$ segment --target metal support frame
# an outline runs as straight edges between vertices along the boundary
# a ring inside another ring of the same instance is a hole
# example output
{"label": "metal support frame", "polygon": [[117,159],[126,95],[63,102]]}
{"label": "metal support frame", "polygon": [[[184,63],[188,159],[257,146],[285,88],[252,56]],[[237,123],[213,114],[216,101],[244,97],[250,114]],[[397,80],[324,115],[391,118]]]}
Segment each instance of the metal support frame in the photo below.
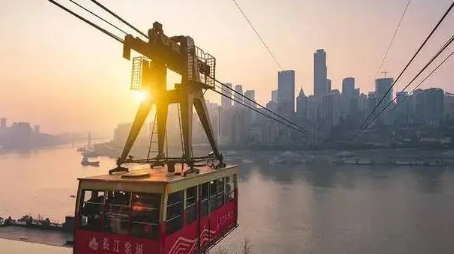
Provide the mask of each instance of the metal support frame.
{"label": "metal support frame", "polygon": [[[166,158],[160,155],[164,154],[164,145],[168,110],[168,106],[172,104],[179,104],[181,112],[181,117],[183,144],[183,157],[178,162],[186,163],[192,169],[195,161],[200,160],[193,157],[192,144],[192,130],[193,108],[195,108],[211,146],[214,155],[198,158],[211,159],[216,159],[220,162],[213,167],[224,167],[223,157],[219,152],[215,139],[203,94],[203,89],[213,89],[215,80],[215,58],[195,46],[192,38],[188,36],[176,36],[169,38],[164,34],[160,23],[155,22],[152,29],[148,30],[149,41],[145,42],[139,38],[127,35],[124,42],[123,57],[129,60],[131,56],[131,50],[138,52],[151,61],[133,64],[141,67],[142,74],[135,72],[133,67],[132,88],[141,90],[151,95],[141,103],[121,155],[117,160],[118,170],[113,172],[126,170],[120,167],[124,162],[143,162],[143,160],[126,159],[153,105],[156,105],[158,137],[158,157],[151,160],[147,159],[145,163],[153,163],[167,161],[175,162],[175,158]],[[167,90],[166,84],[167,78],[167,68],[181,75],[181,84],[176,84],[175,89]],[[138,81],[141,76],[142,82]]]}

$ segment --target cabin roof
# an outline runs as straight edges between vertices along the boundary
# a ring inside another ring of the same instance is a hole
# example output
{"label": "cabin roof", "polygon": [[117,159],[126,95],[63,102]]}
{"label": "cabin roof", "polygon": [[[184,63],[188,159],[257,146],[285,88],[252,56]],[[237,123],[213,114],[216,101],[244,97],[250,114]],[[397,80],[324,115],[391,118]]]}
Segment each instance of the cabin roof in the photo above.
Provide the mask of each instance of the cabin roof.
{"label": "cabin roof", "polygon": [[112,175],[108,174],[78,178],[78,180],[83,181],[120,182],[128,182],[161,183],[171,183],[178,182],[184,180],[194,179],[198,177],[211,175],[215,175],[238,169],[238,165],[228,165],[224,168],[217,169],[213,169],[207,165],[194,167],[199,169],[199,174],[190,174],[183,178],[182,173],[190,168],[186,165],[182,168],[181,164],[175,164],[175,173],[167,173],[167,165],[158,167],[151,168],[130,168],[130,171],[126,173],[116,173]]}

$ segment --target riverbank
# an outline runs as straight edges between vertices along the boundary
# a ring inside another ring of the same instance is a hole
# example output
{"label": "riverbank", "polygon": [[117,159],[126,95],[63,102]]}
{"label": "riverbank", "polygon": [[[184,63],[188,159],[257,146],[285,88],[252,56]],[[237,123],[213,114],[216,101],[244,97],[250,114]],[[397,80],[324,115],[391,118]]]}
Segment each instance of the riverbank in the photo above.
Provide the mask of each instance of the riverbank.
{"label": "riverbank", "polygon": [[73,221],[73,217],[67,216],[63,224],[52,222],[48,219],[34,219],[28,215],[23,217],[20,219],[13,219],[9,217],[5,219],[0,218],[0,238],[11,240],[22,241],[26,242],[37,243],[54,246],[72,246],[73,240],[73,230],[74,226]]}
{"label": "riverbank", "polygon": [[[433,149],[411,148],[386,148],[372,149],[350,150],[329,149],[321,150],[284,150],[279,149],[271,150],[232,149],[221,149],[227,162],[261,163],[282,164],[316,164],[353,165],[414,166],[441,166],[454,165],[454,149]],[[106,156],[112,158],[117,158],[123,149],[105,144],[94,145],[95,152],[102,156]],[[145,156],[146,148],[135,147],[131,153],[136,157]],[[194,153],[203,154],[209,152],[209,147],[202,146],[194,147]]]}
{"label": "riverbank", "polygon": [[443,166],[454,165],[454,150],[433,150],[411,149],[372,149],[374,150],[351,151],[342,151],[332,150],[305,152],[288,151],[275,155],[269,159],[270,163],[279,164],[293,163],[294,164],[323,164],[346,165],[363,165],[386,166],[425,166],[429,167],[434,166]]}

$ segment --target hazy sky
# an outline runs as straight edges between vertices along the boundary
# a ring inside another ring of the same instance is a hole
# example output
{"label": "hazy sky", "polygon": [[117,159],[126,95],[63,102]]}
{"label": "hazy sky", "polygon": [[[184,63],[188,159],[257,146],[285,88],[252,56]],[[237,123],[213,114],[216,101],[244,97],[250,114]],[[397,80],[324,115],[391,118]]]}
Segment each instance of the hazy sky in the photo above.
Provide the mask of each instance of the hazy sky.
{"label": "hazy sky", "polygon": [[[53,132],[83,130],[111,133],[117,122],[133,120],[138,102],[129,90],[130,82],[131,62],[122,58],[122,45],[63,11],[45,0],[3,0],[0,5],[0,115],[8,118],[10,122],[23,120],[41,124],[43,131]],[[353,76],[362,92],[371,91],[377,69],[407,0],[237,0],[285,69],[296,70],[296,91],[303,87],[306,94],[313,94],[313,54],[316,49],[323,48],[327,51],[328,73],[333,89],[340,89],[343,77]],[[217,76],[221,81],[242,84],[244,90],[255,89],[257,100],[264,105],[270,98],[270,91],[277,87],[277,66],[231,0],[99,0],[145,32],[157,21],[161,22],[167,35],[188,35],[193,37],[197,45],[217,58]],[[397,75],[452,1],[448,0],[413,0],[384,67],[392,77]],[[454,13],[449,16],[418,59],[396,87],[400,89],[451,35]],[[425,86],[441,87],[454,93],[452,72],[454,64],[448,62]],[[88,0],[76,0],[117,24],[121,24]],[[67,0],[56,0],[89,17],[84,12]],[[212,92],[207,92],[208,100],[219,101],[218,97]],[[114,32],[118,32],[108,26],[104,26]]]}

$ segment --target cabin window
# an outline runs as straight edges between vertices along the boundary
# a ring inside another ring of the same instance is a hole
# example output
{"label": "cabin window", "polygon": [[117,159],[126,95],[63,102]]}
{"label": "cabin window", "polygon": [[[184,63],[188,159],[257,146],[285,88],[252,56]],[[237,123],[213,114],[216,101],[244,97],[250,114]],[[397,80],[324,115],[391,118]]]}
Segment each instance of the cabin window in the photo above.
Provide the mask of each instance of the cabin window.
{"label": "cabin window", "polygon": [[190,224],[196,220],[196,215],[197,217],[196,211],[197,191],[197,186],[196,186],[194,187],[193,187],[186,189],[186,224]]}
{"label": "cabin window", "polygon": [[210,192],[209,202],[210,204],[210,212],[216,210],[217,201],[216,196],[217,198],[217,182],[218,181],[214,180],[210,182],[209,192]]}
{"label": "cabin window", "polygon": [[238,181],[237,174],[234,174],[233,176],[233,180],[234,188],[238,188],[238,184],[237,179]]}
{"label": "cabin window", "polygon": [[157,239],[159,235],[159,220],[161,195],[157,194],[143,193],[133,193],[132,196],[131,226],[130,233],[132,236],[153,239]]}
{"label": "cabin window", "polygon": [[179,230],[183,227],[183,191],[173,193],[169,194],[167,204],[167,212],[166,227],[167,235],[169,235]]}
{"label": "cabin window", "polygon": [[128,234],[129,230],[129,222],[131,214],[131,193],[122,191],[108,191],[108,196],[106,197],[105,206],[104,231],[117,234]]}
{"label": "cabin window", "polygon": [[208,195],[209,183],[205,183],[200,186],[200,208],[200,217],[202,218],[208,215],[209,211]]}
{"label": "cabin window", "polygon": [[225,178],[225,182],[226,182],[225,186],[226,190],[225,188],[226,203],[234,200],[234,177],[230,176]]}
{"label": "cabin window", "polygon": [[223,178],[215,180],[217,181],[217,199],[216,208],[219,208],[223,206],[224,204],[224,180]]}
{"label": "cabin window", "polygon": [[79,219],[80,227],[83,229],[95,231],[102,231],[102,211],[104,203],[104,195],[105,195],[104,191],[94,190],[83,190],[81,193],[80,216]]}

